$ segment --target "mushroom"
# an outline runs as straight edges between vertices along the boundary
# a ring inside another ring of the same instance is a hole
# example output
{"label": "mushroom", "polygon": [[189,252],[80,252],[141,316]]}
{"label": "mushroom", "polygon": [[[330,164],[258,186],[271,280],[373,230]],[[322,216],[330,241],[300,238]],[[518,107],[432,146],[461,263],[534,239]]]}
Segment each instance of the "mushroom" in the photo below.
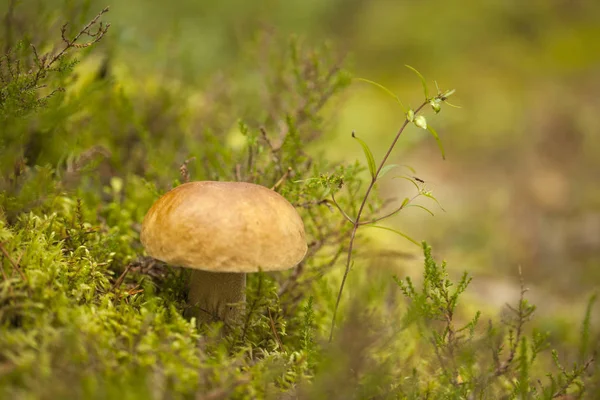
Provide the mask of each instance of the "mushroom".
{"label": "mushroom", "polygon": [[277,271],[291,268],[299,263],[305,256],[307,249],[303,222],[294,207],[283,197],[274,191],[262,186],[243,182],[196,181],[183,184],[169,191],[155,202],[147,213],[142,224],[141,241],[149,255],[166,263],[192,269],[188,300],[192,316],[197,317],[198,323],[219,319],[230,325],[238,321],[244,310],[246,278],[246,273],[262,271]]}

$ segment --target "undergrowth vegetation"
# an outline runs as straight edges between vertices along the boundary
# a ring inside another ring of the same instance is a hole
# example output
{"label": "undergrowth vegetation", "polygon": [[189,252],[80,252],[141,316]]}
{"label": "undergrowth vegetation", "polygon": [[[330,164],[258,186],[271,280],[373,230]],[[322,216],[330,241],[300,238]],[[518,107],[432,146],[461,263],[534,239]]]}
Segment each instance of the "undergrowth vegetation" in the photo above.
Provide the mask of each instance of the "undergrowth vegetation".
{"label": "undergrowth vegetation", "polygon": [[[328,132],[322,109],[336,106],[340,94],[354,82],[341,57],[328,46],[312,47],[295,37],[284,43],[271,34],[259,34],[249,47],[247,65],[232,68],[203,90],[153,76],[132,76],[102,56],[101,45],[110,39],[107,8],[77,28],[73,22],[58,29],[41,21],[37,32],[1,45],[0,73],[0,397],[9,399],[44,398],[187,398],[210,399],[247,398],[476,398],[593,398],[600,391],[597,355],[600,336],[592,318],[596,297],[591,297],[576,346],[553,343],[548,333],[535,328],[535,307],[526,300],[526,284],[522,282],[519,303],[507,306],[502,318],[475,310],[463,302],[472,277],[466,272],[455,280],[433,256],[431,248],[379,222],[411,206],[430,211],[416,200],[435,198],[418,177],[403,174],[404,167],[385,163],[405,128],[427,129],[439,143],[440,138],[422,113],[430,108],[436,115],[453,91],[440,91],[430,96],[426,80],[417,72],[424,85],[425,101],[413,110],[403,105],[398,113],[406,115],[399,131],[390,133],[390,150],[378,163],[368,147],[368,136],[352,133],[365,153],[367,162],[333,162],[313,153],[310,147]],[[242,324],[224,335],[220,323],[198,327],[184,316],[188,271],[146,257],[139,241],[140,221],[153,202],[167,190],[188,179],[253,182],[277,190],[297,208],[305,223],[309,249],[304,261],[287,273],[249,275],[246,314]],[[375,224],[423,247],[422,277],[397,277],[388,270],[375,272],[366,257],[373,251],[361,227]],[[387,173],[412,181],[416,190],[390,212],[376,195],[377,179]]]}

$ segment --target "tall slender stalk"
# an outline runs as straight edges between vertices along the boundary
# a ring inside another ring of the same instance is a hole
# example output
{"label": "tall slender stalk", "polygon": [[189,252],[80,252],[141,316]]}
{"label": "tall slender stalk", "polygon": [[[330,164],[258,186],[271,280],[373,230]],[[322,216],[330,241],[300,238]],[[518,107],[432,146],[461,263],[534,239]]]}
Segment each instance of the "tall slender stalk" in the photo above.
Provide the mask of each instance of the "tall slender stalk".
{"label": "tall slender stalk", "polygon": [[[371,180],[361,203],[355,219],[351,221],[353,224],[353,228],[351,232],[350,240],[348,248],[344,274],[337,297],[332,319],[329,340],[330,343],[333,338],[333,334],[335,327],[335,323],[340,302],[345,285],[351,266],[353,249],[357,231],[361,223],[361,219],[364,208],[373,189],[378,180],[378,177],[382,169],[385,165],[397,142],[410,121],[406,118],[394,138]],[[429,102],[426,99],[414,112],[415,115],[419,113]]]}

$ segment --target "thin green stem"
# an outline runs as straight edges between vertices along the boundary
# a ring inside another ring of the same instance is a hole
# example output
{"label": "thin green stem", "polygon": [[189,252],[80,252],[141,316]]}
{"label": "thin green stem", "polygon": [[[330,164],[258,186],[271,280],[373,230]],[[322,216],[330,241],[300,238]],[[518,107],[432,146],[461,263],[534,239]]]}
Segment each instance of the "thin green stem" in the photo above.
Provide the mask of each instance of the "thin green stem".
{"label": "thin green stem", "polygon": [[[346,261],[345,270],[337,297],[332,319],[329,340],[330,343],[333,338],[333,334],[335,327],[335,323],[344,287],[351,267],[352,255],[356,233],[361,223],[361,217],[369,196],[376,183],[380,172],[386,163],[402,133],[410,121],[405,119],[388,149],[370,182],[353,223],[353,228],[351,234]],[[424,102],[414,111],[415,116],[421,109],[429,103]]]}
{"label": "thin green stem", "polygon": [[388,218],[396,214],[405,208],[421,194],[419,193],[408,200],[399,207],[393,211],[380,217],[374,218],[373,220],[360,222],[359,226],[360,225],[362,225],[375,224],[375,223]]}
{"label": "thin green stem", "polygon": [[337,207],[340,212],[350,223],[354,224],[355,222],[341,207],[337,202],[335,199],[335,198],[333,191],[331,195],[333,204]]}

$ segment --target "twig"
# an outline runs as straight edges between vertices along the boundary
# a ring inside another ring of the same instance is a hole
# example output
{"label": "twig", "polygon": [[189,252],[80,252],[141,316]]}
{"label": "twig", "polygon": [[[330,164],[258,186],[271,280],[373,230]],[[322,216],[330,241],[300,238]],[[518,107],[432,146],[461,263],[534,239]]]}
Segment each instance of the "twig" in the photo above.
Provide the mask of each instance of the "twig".
{"label": "twig", "polygon": [[572,374],[570,374],[563,368],[562,372],[567,378],[567,379],[560,389],[554,394],[552,398],[558,398],[566,394],[566,393],[569,388],[578,377],[590,367],[595,360],[595,356],[591,356],[586,362],[586,363],[579,368],[574,370]]}
{"label": "twig", "polygon": [[[23,90],[38,89],[38,83],[46,74],[58,60],[60,60],[70,49],[75,48],[79,49],[88,47],[96,43],[102,39],[108,31],[110,24],[99,23],[98,28],[96,32],[89,31],[98,21],[101,16],[109,11],[109,6],[102,10],[76,34],[74,38],[70,40],[66,36],[66,30],[68,23],[64,24],[61,29],[61,35],[62,39],[65,44],[62,50],[53,56],[49,54],[40,57],[35,46],[32,44],[31,46],[38,69],[31,83],[26,86]],[[93,40],[81,44],[75,42],[84,34],[93,38]],[[62,89],[55,89],[50,95],[52,95]]]}
{"label": "twig", "polygon": [[269,148],[274,158],[275,157],[276,157],[274,153],[278,152],[281,148],[281,145],[276,147],[275,147],[271,141],[268,136],[265,128],[264,127],[260,127],[260,131],[263,139]]}
{"label": "twig", "polygon": [[289,176],[293,168],[289,167],[288,168],[281,178],[271,187],[271,191],[272,190],[276,191],[277,188],[282,185]]}
{"label": "twig", "polygon": [[19,274],[24,282],[28,282],[27,278],[21,269],[18,263],[14,261],[7,251],[4,246],[4,243],[0,243],[0,250],[3,254],[9,261],[13,267]]}
{"label": "twig", "polygon": [[[107,32],[111,24],[104,25],[101,21],[99,24],[98,29],[95,33],[91,33],[90,29],[98,20],[101,16],[109,11],[109,7],[106,7],[98,13],[93,19],[78,32],[72,40],[67,39],[65,36],[68,23],[65,23],[61,29],[61,36],[66,45],[61,51],[54,56],[46,66],[47,69],[66,53],[70,48],[84,48],[88,47],[102,39]],[[93,38],[93,40],[89,42],[81,44],[77,44],[76,41],[84,34]]]}
{"label": "twig", "polygon": [[120,287],[126,276],[132,267],[132,263],[128,264],[123,272],[115,282],[111,289],[112,293],[113,292]]}
{"label": "twig", "polygon": [[355,222],[341,207],[337,202],[335,199],[335,196],[333,192],[331,193],[332,201],[332,202],[340,212],[345,219],[352,224],[355,224]]}
{"label": "twig", "polygon": [[267,309],[270,321],[270,325],[273,333],[278,344],[279,350],[281,351],[285,350],[283,348],[283,344],[278,334],[275,326],[274,321],[271,314],[270,308],[267,307]]}
{"label": "twig", "polygon": [[509,305],[507,305],[509,309],[515,313],[517,318],[517,321],[514,327],[516,328],[516,334],[511,344],[507,359],[498,366],[494,374],[496,376],[502,375],[507,372],[516,354],[519,343],[521,339],[524,324],[528,319],[532,312],[524,309],[524,302],[525,294],[529,289],[525,288],[524,279],[522,275],[522,269],[520,264],[518,268],[520,283],[520,295],[518,308],[516,309]]}
{"label": "twig", "polygon": [[[284,282],[279,290],[278,297],[283,297],[283,295],[290,291],[300,284],[299,283],[298,280],[301,274],[304,265],[304,261],[298,265],[289,279]],[[328,262],[321,266],[321,270],[325,270],[332,267],[338,260],[343,253],[344,249],[343,245],[339,247],[335,254],[331,258]],[[316,278],[312,278],[301,282],[305,284],[311,282]],[[318,249],[307,255],[309,259],[313,254],[320,249]]]}
{"label": "twig", "polygon": [[183,162],[180,167],[179,169],[181,177],[184,183],[186,183],[190,181],[190,175],[188,167],[188,164],[196,159],[196,157],[191,157]]}

